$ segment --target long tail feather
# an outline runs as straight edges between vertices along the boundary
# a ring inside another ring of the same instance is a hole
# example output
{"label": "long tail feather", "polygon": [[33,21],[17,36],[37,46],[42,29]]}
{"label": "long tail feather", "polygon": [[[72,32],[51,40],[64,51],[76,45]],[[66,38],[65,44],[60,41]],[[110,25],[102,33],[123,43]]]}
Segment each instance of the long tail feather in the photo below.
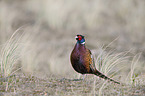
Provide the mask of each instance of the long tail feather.
{"label": "long tail feather", "polygon": [[118,82],[106,76],[100,72],[96,70],[96,72],[94,74],[106,80],[113,81],[115,83],[120,84],[120,82]]}

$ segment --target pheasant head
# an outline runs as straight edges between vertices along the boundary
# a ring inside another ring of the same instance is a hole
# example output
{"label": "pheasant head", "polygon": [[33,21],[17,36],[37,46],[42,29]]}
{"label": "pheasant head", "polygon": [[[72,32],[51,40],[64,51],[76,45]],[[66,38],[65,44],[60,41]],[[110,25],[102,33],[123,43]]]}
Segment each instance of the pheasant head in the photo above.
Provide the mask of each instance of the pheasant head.
{"label": "pheasant head", "polygon": [[78,35],[75,37],[77,41],[77,43],[81,44],[85,44],[85,40],[83,35]]}

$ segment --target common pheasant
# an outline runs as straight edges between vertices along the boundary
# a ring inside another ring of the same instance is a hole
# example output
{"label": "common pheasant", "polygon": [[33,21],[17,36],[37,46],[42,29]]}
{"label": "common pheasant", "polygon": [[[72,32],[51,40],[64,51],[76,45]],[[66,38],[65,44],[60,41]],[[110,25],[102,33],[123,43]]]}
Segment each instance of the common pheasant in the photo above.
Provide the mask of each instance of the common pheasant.
{"label": "common pheasant", "polygon": [[92,54],[90,50],[85,47],[85,40],[83,35],[78,35],[74,38],[76,38],[77,42],[72,52],[70,57],[72,66],[76,72],[77,71],[78,73],[85,74],[94,74],[100,77],[106,79],[104,80],[109,80],[114,82],[115,83],[120,84],[120,83],[106,76],[102,73],[96,69],[93,57],[92,58]]}

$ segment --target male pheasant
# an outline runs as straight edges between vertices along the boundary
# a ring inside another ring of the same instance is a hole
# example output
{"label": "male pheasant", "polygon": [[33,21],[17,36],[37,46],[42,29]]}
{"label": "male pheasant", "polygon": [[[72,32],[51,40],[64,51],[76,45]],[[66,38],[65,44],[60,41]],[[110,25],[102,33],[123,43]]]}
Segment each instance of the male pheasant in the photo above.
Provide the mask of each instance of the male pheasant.
{"label": "male pheasant", "polygon": [[78,73],[85,74],[94,74],[100,77],[106,79],[104,80],[109,80],[114,82],[115,83],[120,84],[120,83],[106,76],[100,72],[96,69],[94,61],[92,55],[91,51],[85,47],[85,41],[84,36],[80,35],[78,35],[74,38],[76,38],[77,42],[72,52],[70,57],[72,66],[76,72],[77,71]]}

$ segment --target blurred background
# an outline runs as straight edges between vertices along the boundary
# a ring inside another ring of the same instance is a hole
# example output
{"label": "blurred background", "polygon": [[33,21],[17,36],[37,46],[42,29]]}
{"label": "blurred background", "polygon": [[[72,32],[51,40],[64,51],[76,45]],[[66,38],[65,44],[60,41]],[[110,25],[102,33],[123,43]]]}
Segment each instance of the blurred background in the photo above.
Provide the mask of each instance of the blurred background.
{"label": "blurred background", "polygon": [[[22,55],[18,63],[18,66],[22,66],[21,71],[25,73],[38,74],[44,74],[40,76],[56,75],[66,77],[72,77],[71,74],[77,74],[73,69],[70,63],[70,54],[76,42],[75,37],[77,34],[81,34],[85,35],[86,40],[86,44],[89,49],[98,51],[98,48],[102,46],[106,46],[113,41],[113,43],[108,47],[116,52],[123,52],[131,50],[130,52],[132,56],[139,53],[142,53],[139,62],[144,62],[145,54],[145,10],[145,0],[84,0],[0,0],[0,47],[2,47],[16,30],[20,28],[19,33],[24,34],[21,43],[23,44],[23,48]],[[144,74],[145,70],[144,63],[140,64],[139,68]]]}

